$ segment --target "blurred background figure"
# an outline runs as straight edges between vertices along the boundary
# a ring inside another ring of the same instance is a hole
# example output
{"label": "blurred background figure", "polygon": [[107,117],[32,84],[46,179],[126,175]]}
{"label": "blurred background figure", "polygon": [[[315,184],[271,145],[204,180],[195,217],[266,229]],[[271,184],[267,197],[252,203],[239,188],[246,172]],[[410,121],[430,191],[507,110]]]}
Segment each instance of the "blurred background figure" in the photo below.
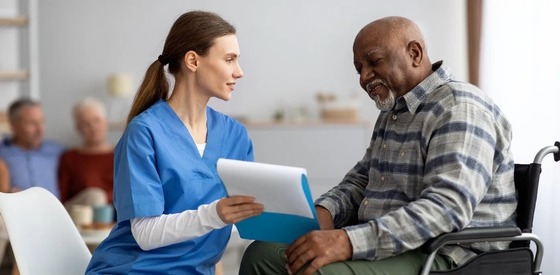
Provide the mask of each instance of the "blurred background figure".
{"label": "blurred background figure", "polygon": [[61,199],[67,209],[76,204],[82,204],[96,206],[108,204],[112,205],[113,187],[113,145],[107,141],[108,123],[106,116],[106,109],[103,103],[99,100],[92,97],[88,97],[74,105],[72,112],[76,130],[82,138],[82,142],[80,146],[68,150],[61,156],[58,177]]}
{"label": "blurred background figure", "polygon": [[[35,186],[43,187],[48,190],[56,196],[60,197],[57,181],[57,175],[59,160],[60,156],[65,149],[63,145],[52,140],[44,139],[44,117],[42,108],[40,103],[29,98],[23,97],[13,102],[8,109],[8,118],[10,126],[11,135],[4,139],[0,147],[0,158],[5,162],[7,170],[8,177],[8,183],[0,182],[0,187],[3,192],[17,192]],[[0,243],[0,253],[3,259],[6,242]],[[13,265],[12,274],[19,274],[17,265],[14,261]],[[2,168],[0,168],[1,181],[5,181],[6,179]],[[4,225],[2,220],[2,230]]]}
{"label": "blurred background figure", "polygon": [[[1,159],[0,160],[0,192],[5,193],[6,193],[10,191],[10,180],[9,171],[7,166],[5,162]],[[2,263],[8,241],[3,239],[0,239],[0,263]],[[4,233],[5,230],[3,220],[1,214],[0,216],[0,233]]]}
{"label": "blurred background figure", "polygon": [[12,134],[5,139],[0,147],[0,158],[6,162],[9,171],[11,183],[10,192],[16,192],[34,186],[42,187],[52,192],[55,196],[60,197],[57,179],[57,173],[60,156],[66,148],[61,144],[52,140],[44,139],[44,117],[41,105],[37,102],[28,98],[21,98],[12,103],[8,109],[8,116],[11,132]]}
{"label": "blurred background figure", "polygon": [[0,192],[6,193],[10,191],[11,187],[10,186],[10,179],[9,170],[7,165],[4,160],[0,159]]}

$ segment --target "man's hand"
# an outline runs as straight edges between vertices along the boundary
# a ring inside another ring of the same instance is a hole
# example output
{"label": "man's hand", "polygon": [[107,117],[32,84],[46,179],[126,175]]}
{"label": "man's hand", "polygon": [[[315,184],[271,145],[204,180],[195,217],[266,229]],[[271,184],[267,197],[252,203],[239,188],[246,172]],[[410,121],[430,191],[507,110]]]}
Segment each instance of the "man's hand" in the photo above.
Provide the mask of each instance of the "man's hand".
{"label": "man's hand", "polygon": [[286,251],[287,263],[290,273],[294,274],[307,263],[310,263],[303,273],[305,275],[312,274],[322,267],[334,262],[344,261],[350,259],[352,255],[352,247],[349,238],[344,230],[340,229],[336,230],[321,230],[313,231],[301,237],[292,244]]}
{"label": "man's hand", "polygon": [[230,196],[232,197],[224,198],[220,199],[216,206],[218,214],[222,221],[229,224],[235,223],[253,216],[259,215],[263,212],[264,208],[262,204],[254,202],[256,198],[249,196]]}

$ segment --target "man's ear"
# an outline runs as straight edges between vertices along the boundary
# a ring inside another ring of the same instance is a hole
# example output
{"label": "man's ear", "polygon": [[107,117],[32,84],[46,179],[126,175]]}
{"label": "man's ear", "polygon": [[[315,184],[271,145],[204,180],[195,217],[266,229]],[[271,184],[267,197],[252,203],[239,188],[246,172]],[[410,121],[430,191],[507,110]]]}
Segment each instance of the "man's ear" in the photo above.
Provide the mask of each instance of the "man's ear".
{"label": "man's ear", "polygon": [[199,55],[195,52],[193,51],[189,51],[184,55],[183,60],[183,61],[187,68],[193,72],[195,72],[197,69],[199,62],[198,57],[199,59]]}
{"label": "man's ear", "polygon": [[414,67],[418,67],[422,63],[423,57],[423,48],[421,44],[415,40],[412,41],[407,44],[407,53],[409,56],[411,60]]}

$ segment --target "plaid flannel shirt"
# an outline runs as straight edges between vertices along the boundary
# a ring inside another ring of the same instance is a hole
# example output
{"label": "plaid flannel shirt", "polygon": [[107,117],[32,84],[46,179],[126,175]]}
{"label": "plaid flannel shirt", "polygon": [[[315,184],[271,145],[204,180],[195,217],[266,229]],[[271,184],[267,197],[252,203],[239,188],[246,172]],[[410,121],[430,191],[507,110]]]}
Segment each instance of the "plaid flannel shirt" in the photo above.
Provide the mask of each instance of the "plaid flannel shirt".
{"label": "plaid flannel shirt", "polygon": [[[370,143],[363,158],[346,174],[341,183],[316,200],[315,204],[325,207],[332,214],[335,226],[346,231],[352,244],[354,259],[378,260],[418,248],[430,238],[467,227],[515,225],[515,212],[517,201],[513,175],[514,163],[510,152],[511,132],[510,124],[489,97],[475,86],[454,80],[441,60],[433,65],[433,73],[405,95],[397,99],[395,109],[380,113]],[[506,242],[445,246],[439,253],[450,257],[458,264],[462,264],[478,252],[505,248]]]}

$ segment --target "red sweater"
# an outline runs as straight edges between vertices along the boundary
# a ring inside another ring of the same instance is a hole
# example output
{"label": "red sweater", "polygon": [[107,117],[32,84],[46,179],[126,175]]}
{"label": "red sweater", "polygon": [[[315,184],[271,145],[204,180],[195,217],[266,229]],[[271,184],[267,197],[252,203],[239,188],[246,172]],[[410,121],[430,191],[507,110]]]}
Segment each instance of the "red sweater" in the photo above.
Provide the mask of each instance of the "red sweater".
{"label": "red sweater", "polygon": [[113,173],[114,153],[112,152],[97,154],[90,154],[82,153],[75,149],[71,149],[63,154],[60,159],[59,171],[58,176],[61,202],[65,202],[70,199],[81,191],[88,187],[99,187],[107,192],[109,203],[113,203]]}

